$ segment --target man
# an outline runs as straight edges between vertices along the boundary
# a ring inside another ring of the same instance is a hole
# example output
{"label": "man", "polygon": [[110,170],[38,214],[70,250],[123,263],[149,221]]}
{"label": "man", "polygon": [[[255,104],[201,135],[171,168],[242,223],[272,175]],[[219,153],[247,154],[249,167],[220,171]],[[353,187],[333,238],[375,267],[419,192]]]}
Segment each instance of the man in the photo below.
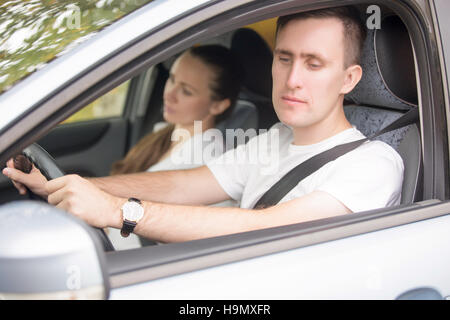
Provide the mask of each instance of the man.
{"label": "man", "polygon": [[[260,197],[289,170],[314,155],[341,144],[365,137],[347,121],[343,109],[343,97],[356,86],[362,75],[359,59],[365,32],[353,11],[348,8],[335,8],[282,17],[278,20],[276,43],[272,68],[273,82],[273,104],[281,123],[274,126],[268,133],[253,138],[246,144],[226,153],[205,166],[191,170],[133,174],[101,178],[85,179],[73,174],[46,182],[35,168],[29,176],[13,169],[10,161],[4,173],[15,181],[19,190],[25,185],[37,193],[48,197],[48,202],[81,218],[93,226],[122,228],[124,224],[121,208],[130,196],[142,200],[144,215],[134,228],[135,234],[165,242],[183,241],[284,225],[399,204],[404,168],[400,156],[388,145],[379,141],[368,142],[351,152],[329,163],[303,180],[275,206],[258,210],[251,209]],[[276,150],[278,170],[269,174],[263,172],[264,167],[256,162],[238,163],[237,159],[249,158],[261,144],[268,150],[271,146],[260,143],[275,132],[279,134],[279,146]],[[203,207],[231,198],[241,201],[241,208]]]}

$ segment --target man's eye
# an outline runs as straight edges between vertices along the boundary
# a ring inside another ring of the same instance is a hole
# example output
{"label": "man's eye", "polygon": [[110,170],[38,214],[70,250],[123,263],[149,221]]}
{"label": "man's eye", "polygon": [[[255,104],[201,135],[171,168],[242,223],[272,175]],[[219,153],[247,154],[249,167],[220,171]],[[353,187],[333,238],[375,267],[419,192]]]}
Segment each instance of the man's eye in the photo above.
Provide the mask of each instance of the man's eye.
{"label": "man's eye", "polygon": [[320,64],[310,63],[308,65],[309,68],[315,70],[315,69],[319,69],[321,66]]}
{"label": "man's eye", "polygon": [[279,56],[279,58],[278,58],[280,62],[285,63],[290,63],[291,59],[288,57]]}
{"label": "man's eye", "polygon": [[191,96],[192,95],[192,91],[191,93],[190,91],[183,88],[182,90],[183,94],[188,95],[186,96]]}

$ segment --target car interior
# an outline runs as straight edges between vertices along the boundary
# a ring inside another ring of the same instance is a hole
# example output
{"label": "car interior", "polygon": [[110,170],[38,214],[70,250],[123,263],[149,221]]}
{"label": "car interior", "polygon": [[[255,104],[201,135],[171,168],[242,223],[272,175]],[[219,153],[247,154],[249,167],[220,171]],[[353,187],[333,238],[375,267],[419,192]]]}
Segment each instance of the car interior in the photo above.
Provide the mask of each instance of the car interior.
{"label": "car interior", "polygon": [[[130,80],[125,109],[121,117],[86,121],[59,125],[37,142],[53,156],[66,173],[77,173],[83,176],[101,176],[108,175],[112,163],[122,158],[131,147],[141,138],[153,130],[154,125],[162,120],[162,93],[169,69],[174,60],[174,56],[154,66]],[[368,30],[362,58],[363,78],[354,90],[346,96],[344,109],[349,121],[367,137],[385,127],[410,109],[417,107],[418,101],[414,55],[408,32],[401,19],[387,8],[382,8],[381,29]],[[246,78],[235,109],[229,118],[216,126],[223,132],[227,129],[268,129],[278,121],[271,102],[272,85],[271,74],[272,54],[271,47],[256,29],[240,28],[206,41],[205,43],[219,43],[230,48],[240,60],[245,69]],[[399,152],[405,164],[405,171],[402,194],[402,204],[408,204],[422,200],[422,152],[420,132],[420,126],[416,124],[390,132],[377,138],[387,143]],[[5,178],[0,176],[0,204],[22,198]],[[120,244],[115,243],[116,249],[120,249]],[[366,13],[361,9],[361,16]]]}

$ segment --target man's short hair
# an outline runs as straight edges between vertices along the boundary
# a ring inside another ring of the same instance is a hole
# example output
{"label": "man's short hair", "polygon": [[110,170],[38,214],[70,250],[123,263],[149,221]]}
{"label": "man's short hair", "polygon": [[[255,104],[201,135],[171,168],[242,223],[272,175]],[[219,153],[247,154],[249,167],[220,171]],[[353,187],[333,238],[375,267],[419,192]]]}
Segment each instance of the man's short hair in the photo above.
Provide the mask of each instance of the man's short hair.
{"label": "man's short hair", "polygon": [[322,9],[311,11],[297,13],[279,17],[277,21],[276,35],[290,20],[304,20],[310,18],[320,19],[327,18],[337,18],[343,23],[344,41],[344,67],[346,68],[351,65],[356,64],[360,64],[362,48],[366,35],[366,31],[357,9],[353,7],[345,6],[346,7],[341,7]]}

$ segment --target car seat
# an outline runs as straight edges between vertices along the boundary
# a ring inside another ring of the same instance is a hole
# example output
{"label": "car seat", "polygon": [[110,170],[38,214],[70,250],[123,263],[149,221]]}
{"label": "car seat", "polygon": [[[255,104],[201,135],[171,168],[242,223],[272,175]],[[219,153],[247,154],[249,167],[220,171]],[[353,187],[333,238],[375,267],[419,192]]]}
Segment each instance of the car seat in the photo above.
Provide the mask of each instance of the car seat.
{"label": "car seat", "polygon": [[233,32],[231,40],[230,49],[242,63],[246,76],[243,83],[243,88],[240,95],[240,101],[246,101],[256,106],[258,115],[258,129],[268,129],[274,124],[279,121],[272,105],[272,79],[271,70],[273,57],[272,52],[268,45],[265,41],[258,33],[251,29],[241,28]]}
{"label": "car seat", "polygon": [[[388,16],[381,20],[381,29],[369,30],[364,45],[361,64],[363,69],[363,75],[361,80],[352,92],[345,96],[346,101],[350,101],[354,103],[343,107],[348,120],[364,134],[369,136],[383,128],[412,108],[417,107],[417,91],[413,51],[407,29],[398,16]],[[422,194],[422,154],[420,133],[417,125],[412,125],[381,135],[378,139],[387,143],[397,150],[403,160],[405,168],[401,203],[405,204],[421,200]]]}
{"label": "car seat", "polygon": [[[243,66],[245,77],[243,81],[243,85],[232,114],[225,120],[217,124],[215,128],[220,129],[225,138],[227,129],[241,129],[245,131],[253,128],[258,135],[257,129],[268,129],[275,123],[279,121],[273,108],[271,96],[272,94],[272,78],[271,74],[272,58],[272,52],[265,40],[254,30],[245,28],[241,28],[216,38],[209,40],[202,44],[220,44],[230,48],[230,49]],[[227,140],[227,150],[231,147],[235,147],[239,144],[248,140],[235,140],[232,146]]]}

